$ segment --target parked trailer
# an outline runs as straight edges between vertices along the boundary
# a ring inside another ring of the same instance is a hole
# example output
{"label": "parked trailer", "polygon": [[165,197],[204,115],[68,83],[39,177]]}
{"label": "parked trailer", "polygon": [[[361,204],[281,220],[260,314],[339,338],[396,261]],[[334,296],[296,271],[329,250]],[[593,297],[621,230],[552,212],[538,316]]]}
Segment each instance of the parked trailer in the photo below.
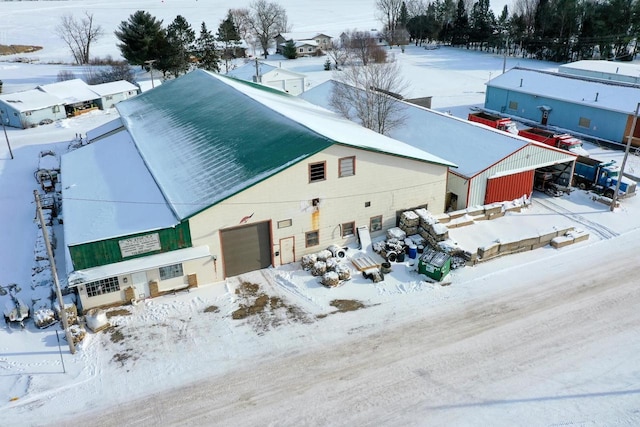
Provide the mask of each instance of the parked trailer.
{"label": "parked trailer", "polygon": [[[607,162],[602,162],[598,160],[582,156],[578,156],[575,165],[573,181],[573,186],[583,189],[594,189],[600,191],[606,197],[613,198],[620,174],[620,169],[614,160]],[[635,195],[636,187],[636,183],[622,176],[619,189],[619,197]]]}
{"label": "parked trailer", "polygon": [[518,131],[518,135],[558,148],[566,150],[585,157],[589,157],[589,153],[583,148],[583,144],[581,140],[567,133],[556,133],[547,129],[537,128],[529,128]]}
{"label": "parked trailer", "polygon": [[518,132],[516,125],[511,119],[502,117],[482,111],[478,112],[468,114],[468,120],[471,121],[483,124],[492,128],[515,134],[519,133]]}

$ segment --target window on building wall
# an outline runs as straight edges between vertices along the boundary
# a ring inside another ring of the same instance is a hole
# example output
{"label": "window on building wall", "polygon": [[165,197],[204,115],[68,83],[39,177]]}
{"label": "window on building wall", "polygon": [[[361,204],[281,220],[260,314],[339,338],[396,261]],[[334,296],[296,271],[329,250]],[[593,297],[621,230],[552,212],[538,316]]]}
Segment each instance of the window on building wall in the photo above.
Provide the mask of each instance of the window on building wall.
{"label": "window on building wall", "polygon": [[112,100],[113,98],[113,96],[112,95],[108,95],[104,98],[107,100]]}
{"label": "window on building wall", "polygon": [[355,156],[347,157],[339,159],[339,177],[351,176],[355,175]]}
{"label": "window on building wall", "polygon": [[517,110],[518,108],[518,103],[515,101],[510,101],[509,104],[508,108],[511,110]]}
{"label": "window on building wall", "polygon": [[579,120],[578,126],[585,128],[590,128],[590,119],[582,117],[580,117]]}
{"label": "window on building wall", "polygon": [[60,109],[59,105],[56,105],[52,107],[52,111],[53,113],[57,113],[61,110]]}
{"label": "window on building wall", "polygon": [[309,182],[313,182],[322,181],[326,179],[326,162],[321,162],[317,163],[313,163],[309,165]]}
{"label": "window on building wall", "polygon": [[88,297],[93,297],[109,293],[116,292],[120,290],[119,282],[117,277],[112,277],[88,283],[85,286],[87,293]]}
{"label": "window on building wall", "polygon": [[379,216],[375,216],[370,218],[370,231],[373,232],[377,231],[382,230],[382,217],[380,214]]}
{"label": "window on building wall", "polygon": [[342,237],[346,237],[353,236],[355,233],[355,222],[350,222],[346,223],[342,223]]}
{"label": "window on building wall", "polygon": [[299,52],[302,53],[304,52],[304,49],[303,48],[299,48]]}
{"label": "window on building wall", "polygon": [[292,225],[292,219],[285,219],[287,220],[282,220],[277,222],[277,226],[279,229],[284,228],[291,227]]}
{"label": "window on building wall", "polygon": [[168,265],[170,266],[160,267],[159,270],[160,280],[166,280],[177,277],[183,276],[183,269],[182,264]]}
{"label": "window on building wall", "polygon": [[305,233],[305,237],[306,247],[310,247],[319,245],[319,231],[315,230],[310,232]]}
{"label": "window on building wall", "polygon": [[32,114],[32,112],[30,111],[26,111],[25,114],[27,116],[31,116]]}

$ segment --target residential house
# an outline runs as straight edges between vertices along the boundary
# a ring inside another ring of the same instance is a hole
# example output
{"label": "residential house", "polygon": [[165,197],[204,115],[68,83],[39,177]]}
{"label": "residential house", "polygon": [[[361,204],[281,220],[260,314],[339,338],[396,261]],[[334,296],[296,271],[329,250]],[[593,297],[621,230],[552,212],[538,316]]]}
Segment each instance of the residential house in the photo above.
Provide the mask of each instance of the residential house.
{"label": "residential house", "polygon": [[283,49],[287,42],[294,42],[298,56],[312,56],[327,49],[331,46],[332,37],[324,33],[311,32],[301,33],[303,32],[295,33],[280,33],[275,37],[276,53],[281,54],[283,53]]}
{"label": "residential house", "polygon": [[456,165],[419,149],[368,130],[308,102],[267,87],[197,70],[116,105],[123,128],[117,123],[104,127],[107,136],[62,157],[65,226],[64,230],[70,287],[77,289],[83,309],[128,301],[205,283],[210,283],[265,267],[289,263],[333,245],[357,245],[356,227],[366,226],[374,239],[396,224],[398,212],[422,206],[437,214],[444,211],[447,169]]}

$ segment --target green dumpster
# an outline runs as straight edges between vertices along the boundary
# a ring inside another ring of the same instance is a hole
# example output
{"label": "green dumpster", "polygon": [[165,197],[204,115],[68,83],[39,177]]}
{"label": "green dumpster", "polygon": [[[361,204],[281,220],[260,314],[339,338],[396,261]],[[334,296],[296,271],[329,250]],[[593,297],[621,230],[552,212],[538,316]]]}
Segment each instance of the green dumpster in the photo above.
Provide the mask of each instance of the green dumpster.
{"label": "green dumpster", "polygon": [[418,265],[418,272],[425,275],[430,278],[439,281],[449,273],[451,264],[451,258],[448,254],[430,248],[426,248],[420,257]]}

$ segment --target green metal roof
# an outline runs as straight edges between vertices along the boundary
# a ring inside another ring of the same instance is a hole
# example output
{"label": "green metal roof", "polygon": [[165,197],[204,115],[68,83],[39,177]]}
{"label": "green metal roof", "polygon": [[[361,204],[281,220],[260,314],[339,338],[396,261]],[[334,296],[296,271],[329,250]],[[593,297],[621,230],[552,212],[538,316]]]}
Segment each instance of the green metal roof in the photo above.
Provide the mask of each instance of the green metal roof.
{"label": "green metal roof", "polygon": [[445,166],[456,166],[451,163],[416,148],[366,129],[329,111],[275,89],[218,75],[201,70],[196,70],[133,98],[115,104],[124,123],[154,179],[178,218],[185,219],[335,144],[347,145],[357,148]]}
{"label": "green metal roof", "polygon": [[332,145],[332,141],[279,114],[226,84],[220,78],[203,71],[195,71],[128,100],[118,103],[117,108],[149,169],[178,217],[184,219]]}

